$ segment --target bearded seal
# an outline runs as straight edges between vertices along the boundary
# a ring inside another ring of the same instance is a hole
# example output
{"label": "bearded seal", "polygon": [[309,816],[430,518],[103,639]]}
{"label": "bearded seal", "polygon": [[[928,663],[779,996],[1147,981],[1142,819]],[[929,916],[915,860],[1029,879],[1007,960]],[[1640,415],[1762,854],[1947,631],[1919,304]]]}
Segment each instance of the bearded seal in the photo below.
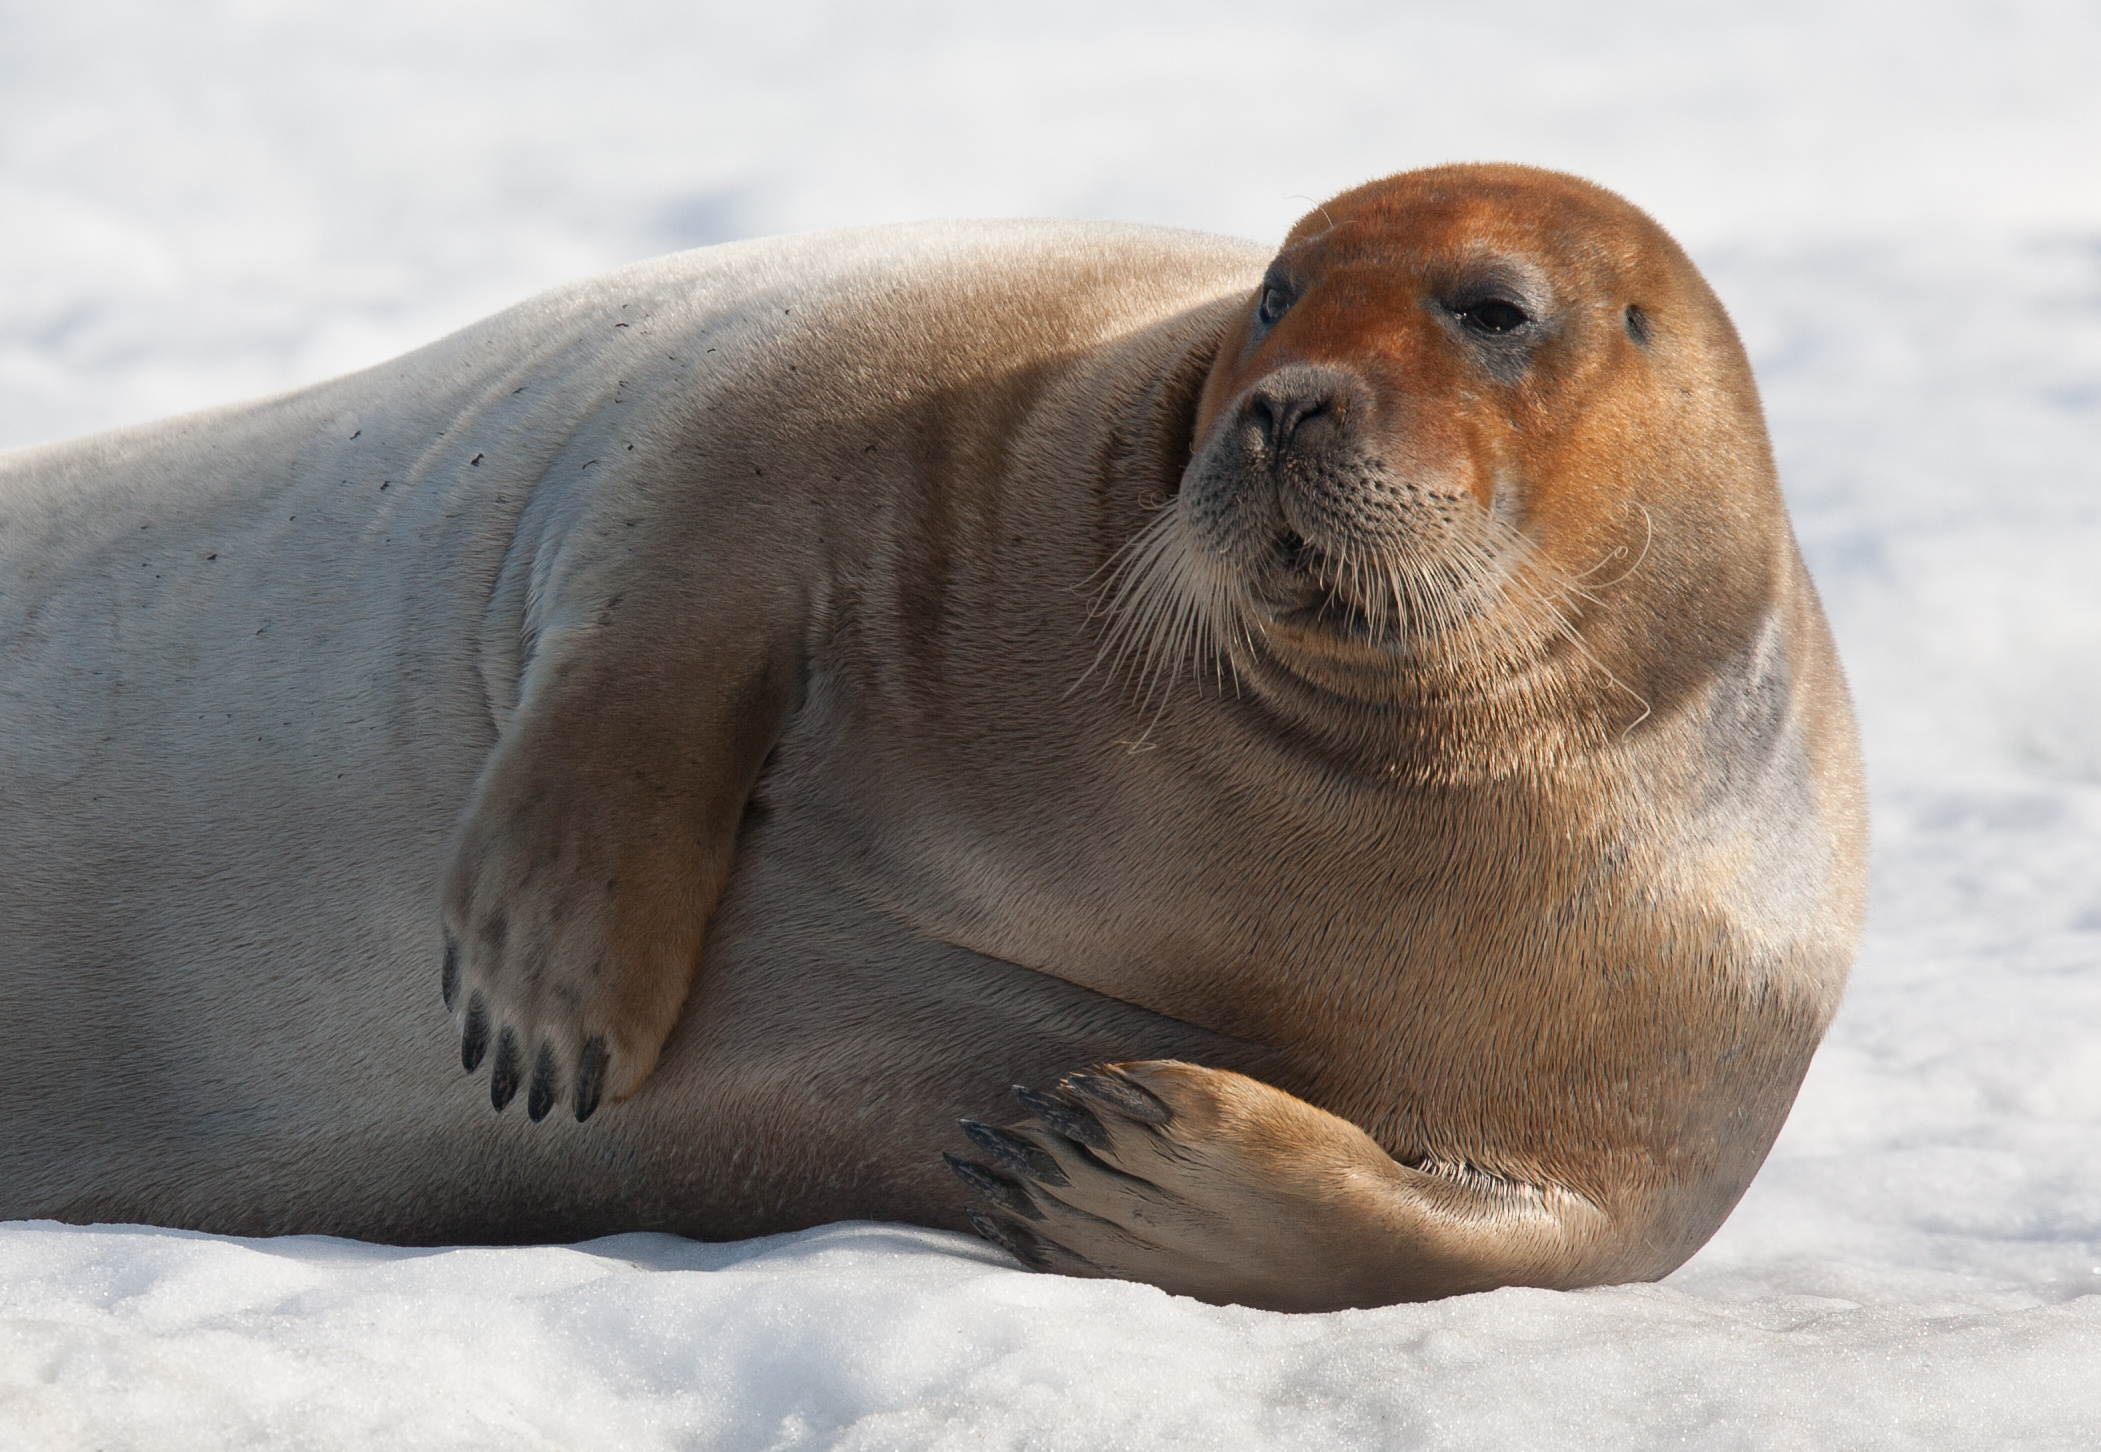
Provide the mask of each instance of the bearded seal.
{"label": "bearded seal", "polygon": [[978,1229],[1030,1265],[1283,1310],[1378,1304],[1512,1284],[1567,1287],[1664,1275],[1714,1232],[1765,1157],[1842,990],[1862,910],[1864,804],[1854,727],[1834,650],[1786,516],[1749,367],[1720,304],[1666,233],[1621,199],[1573,177],[1468,165],[1393,176],[1318,206],[1276,252],[1169,230],[1063,223],[938,225],[737,244],[648,263],[539,298],[399,361],[289,395],[0,459],[5,573],[0,1047],[29,1092],[5,1125],[0,1214],[430,1243],[569,1239],[638,1228],[726,1238],[863,1216]]}

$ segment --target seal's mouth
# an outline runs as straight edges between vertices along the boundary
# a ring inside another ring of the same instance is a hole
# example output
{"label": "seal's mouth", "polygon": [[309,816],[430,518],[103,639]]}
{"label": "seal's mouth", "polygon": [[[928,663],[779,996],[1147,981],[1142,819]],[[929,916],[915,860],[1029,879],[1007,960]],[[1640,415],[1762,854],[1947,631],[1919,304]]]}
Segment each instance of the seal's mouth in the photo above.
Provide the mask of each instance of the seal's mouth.
{"label": "seal's mouth", "polygon": [[1433,501],[1390,515],[1372,530],[1355,520],[1308,517],[1289,503],[1261,523],[1184,490],[1118,552],[1094,606],[1104,626],[1096,665],[1112,676],[1127,674],[1146,701],[1187,672],[1219,680],[1271,664],[1332,683],[1342,670],[1372,695],[1385,699],[1401,677],[1504,654],[1551,629],[1555,612],[1521,578],[1527,553],[1520,539],[1485,515]]}
{"label": "seal's mouth", "polygon": [[1390,622],[1379,621],[1347,582],[1351,574],[1338,559],[1289,528],[1275,536],[1253,593],[1269,608],[1264,612],[1277,622],[1305,630],[1324,632],[1391,651],[1401,643]]}
{"label": "seal's mouth", "polygon": [[1325,557],[1295,531],[1285,530],[1278,535],[1272,547],[1272,557],[1285,569],[1303,573],[1311,573]]}

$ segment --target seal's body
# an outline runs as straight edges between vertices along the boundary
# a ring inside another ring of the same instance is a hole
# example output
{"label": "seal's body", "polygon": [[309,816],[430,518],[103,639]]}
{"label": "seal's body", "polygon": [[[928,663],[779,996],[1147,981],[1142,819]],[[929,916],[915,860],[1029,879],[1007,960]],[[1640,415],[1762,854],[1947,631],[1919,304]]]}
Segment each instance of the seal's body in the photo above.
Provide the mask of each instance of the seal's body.
{"label": "seal's body", "polygon": [[[685,253],[539,299],[395,363],[290,396],[0,459],[0,740],[7,820],[0,837],[0,1046],[30,1089],[5,1131],[0,1215],[137,1220],[238,1233],[324,1232],[406,1242],[567,1238],[647,1227],[720,1239],[855,1216],[963,1224],[942,1149],[991,1207],[973,1221],[1029,1263],[1284,1308],[1365,1304],[1514,1282],[1561,1286],[1663,1274],[1711,1235],[1763,1159],[1838,998],[1860,910],[1862,810],[1850,719],[1828,638],[1782,511],[1747,370],[1719,308],[1654,224],[1594,188],[1541,173],[1477,167],[1404,176],[1329,203],[1277,258],[1193,234],[1053,223],[886,229]],[[998,1108],[1014,1081],[1057,1084],[1007,1129]],[[448,1064],[488,1067],[499,1118]]]}

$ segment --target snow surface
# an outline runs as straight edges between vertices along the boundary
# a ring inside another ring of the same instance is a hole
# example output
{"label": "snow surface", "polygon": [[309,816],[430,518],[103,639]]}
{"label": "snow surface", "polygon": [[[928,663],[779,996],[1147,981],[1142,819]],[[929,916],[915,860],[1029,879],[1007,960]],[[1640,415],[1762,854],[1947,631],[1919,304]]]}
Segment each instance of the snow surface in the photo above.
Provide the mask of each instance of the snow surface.
{"label": "snow surface", "polygon": [[672,246],[910,215],[1111,215],[1275,238],[1308,200],[1374,174],[1440,160],[1495,156],[1568,167],[1627,192],[1685,239],[1736,316],[1758,368],[1799,529],[1838,632],[1861,710],[1877,810],[1874,912],[1849,998],[1766,1169],[1713,1244],[1661,1285],[1560,1294],[1514,1289],[1427,1306],[1295,1318],[1175,1300],[1147,1287],[1027,1276],[973,1243],[914,1229],[852,1225],[722,1247],[644,1236],[541,1249],[413,1251],[315,1239],[251,1242],[133,1228],[0,1225],[0,1448],[432,1447],[2069,1447],[2101,1445],[2101,532],[2101,20],[2086,0],[2026,3],[1251,4],[780,4],[193,0],[3,0],[0,31],[0,444],[27,443],[291,385],[381,359],[553,282]]}

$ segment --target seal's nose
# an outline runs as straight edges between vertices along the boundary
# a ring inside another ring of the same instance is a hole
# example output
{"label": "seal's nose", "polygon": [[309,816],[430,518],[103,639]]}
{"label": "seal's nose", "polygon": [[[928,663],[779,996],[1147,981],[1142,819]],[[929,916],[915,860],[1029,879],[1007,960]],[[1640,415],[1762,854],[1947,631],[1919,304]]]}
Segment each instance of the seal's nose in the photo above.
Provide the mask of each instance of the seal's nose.
{"label": "seal's nose", "polygon": [[1301,366],[1278,369],[1252,388],[1243,406],[1245,419],[1257,430],[1270,453],[1277,454],[1307,441],[1316,433],[1343,424],[1348,410],[1348,383],[1330,369]]}

